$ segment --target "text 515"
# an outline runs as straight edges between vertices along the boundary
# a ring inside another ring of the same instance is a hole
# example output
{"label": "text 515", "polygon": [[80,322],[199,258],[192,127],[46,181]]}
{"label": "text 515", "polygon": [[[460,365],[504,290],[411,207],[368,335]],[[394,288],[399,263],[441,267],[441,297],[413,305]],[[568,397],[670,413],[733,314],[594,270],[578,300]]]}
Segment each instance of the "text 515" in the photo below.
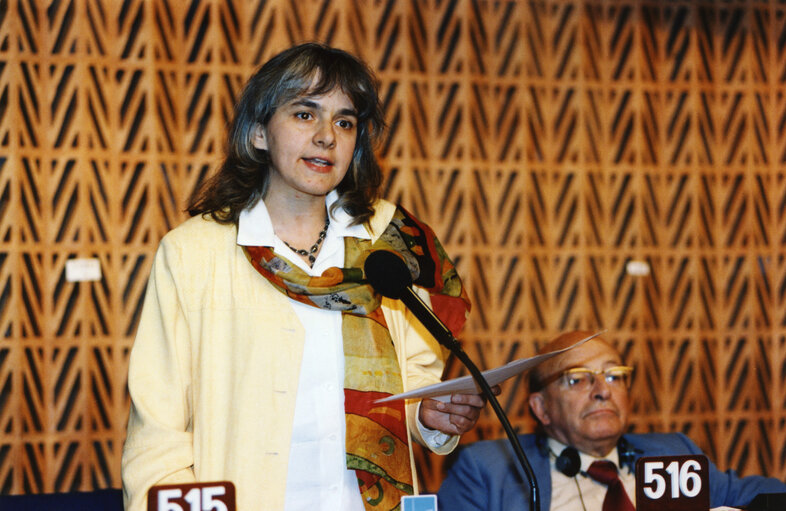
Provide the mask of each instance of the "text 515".
{"label": "text 515", "polygon": [[209,482],[153,486],[148,493],[148,511],[236,511],[235,490],[233,483],[226,481]]}

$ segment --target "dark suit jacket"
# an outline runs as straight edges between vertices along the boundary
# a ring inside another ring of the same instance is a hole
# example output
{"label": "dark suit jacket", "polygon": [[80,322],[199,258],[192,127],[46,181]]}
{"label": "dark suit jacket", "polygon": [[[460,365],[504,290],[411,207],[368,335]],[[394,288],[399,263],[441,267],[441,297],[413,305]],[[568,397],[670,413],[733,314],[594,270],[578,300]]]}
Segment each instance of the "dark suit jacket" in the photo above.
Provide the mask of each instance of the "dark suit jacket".
{"label": "dark suit jacket", "polygon": [[[455,462],[451,467],[438,493],[439,509],[443,511],[524,511],[530,508],[530,486],[507,439],[476,442],[461,449]],[[740,507],[748,504],[757,494],[786,492],[786,484],[776,479],[753,476],[740,478],[732,471],[722,472],[710,462],[710,495],[711,507],[726,506]],[[692,454],[703,454],[697,446],[683,434],[627,434],[623,438],[631,455],[627,458],[632,471],[638,457]],[[518,436],[520,443],[535,474],[540,498],[540,511],[549,511],[551,502],[551,469],[547,450],[539,446],[534,434]]]}

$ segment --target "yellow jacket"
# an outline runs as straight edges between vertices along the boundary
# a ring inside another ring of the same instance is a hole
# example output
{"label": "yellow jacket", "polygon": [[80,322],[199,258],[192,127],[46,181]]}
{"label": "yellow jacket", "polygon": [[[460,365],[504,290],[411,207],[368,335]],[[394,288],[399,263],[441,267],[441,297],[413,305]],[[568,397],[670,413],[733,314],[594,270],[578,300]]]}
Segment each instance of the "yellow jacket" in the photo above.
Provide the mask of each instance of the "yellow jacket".
{"label": "yellow jacket", "polygon": [[[288,298],[274,288],[251,266],[236,240],[236,226],[224,225],[196,216],[169,232],[160,243],[150,276],[143,310],[130,359],[128,383],[131,399],[131,410],[122,458],[122,477],[126,510],[145,511],[148,488],[154,485],[200,481],[231,480],[236,486],[239,511],[283,509],[289,451],[304,333]],[[382,307],[402,369],[404,391],[439,382],[444,366],[444,351],[399,301],[384,299]],[[385,229],[396,207],[387,201],[380,201],[368,226],[373,241]],[[422,443],[414,417],[417,401],[406,406],[410,438]],[[450,452],[459,442],[457,436],[437,451],[441,454]],[[410,459],[415,472],[410,441]]]}

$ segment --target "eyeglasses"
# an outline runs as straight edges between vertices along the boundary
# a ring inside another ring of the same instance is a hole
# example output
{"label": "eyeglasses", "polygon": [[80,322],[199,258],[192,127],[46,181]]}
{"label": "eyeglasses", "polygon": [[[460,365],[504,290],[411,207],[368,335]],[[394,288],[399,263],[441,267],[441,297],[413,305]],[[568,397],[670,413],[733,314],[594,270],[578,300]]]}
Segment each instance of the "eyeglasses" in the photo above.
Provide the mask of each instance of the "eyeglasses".
{"label": "eyeglasses", "polygon": [[594,370],[584,367],[578,367],[569,369],[551,376],[539,381],[531,387],[531,391],[536,392],[557,380],[564,388],[571,390],[589,390],[594,384],[596,375],[602,375],[607,384],[616,387],[629,389],[631,385],[631,375],[633,371],[633,367],[627,366],[616,366],[601,370]]}
{"label": "eyeglasses", "polygon": [[628,389],[631,385],[631,375],[633,371],[633,367],[627,366],[615,366],[602,370],[592,370],[582,367],[572,368],[565,371],[559,375],[558,379],[563,386],[571,390],[588,390],[594,385],[596,376],[602,375],[605,382],[611,386]]}

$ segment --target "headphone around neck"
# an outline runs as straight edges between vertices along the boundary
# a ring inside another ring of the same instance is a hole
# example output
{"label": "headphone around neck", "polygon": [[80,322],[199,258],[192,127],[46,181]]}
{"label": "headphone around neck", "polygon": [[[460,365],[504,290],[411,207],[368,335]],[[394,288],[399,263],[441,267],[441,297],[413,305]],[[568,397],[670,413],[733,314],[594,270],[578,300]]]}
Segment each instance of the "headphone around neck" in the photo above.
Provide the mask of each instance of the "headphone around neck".
{"label": "headphone around neck", "polygon": [[[575,482],[582,509],[587,510],[577,476],[581,468],[581,461],[580,456],[576,448],[571,446],[565,447],[558,457],[555,455],[548,446],[546,434],[536,433],[536,444],[538,448],[544,456],[556,456],[555,463],[555,468],[560,472],[570,478],[573,478]],[[636,455],[642,452],[631,447],[625,438],[620,437],[617,446],[620,466],[628,465],[632,468],[636,459]]]}
{"label": "headphone around neck", "polygon": [[562,451],[555,461],[555,466],[558,471],[569,477],[574,477],[580,470],[581,466],[581,462],[579,454],[576,448],[569,446]]}

